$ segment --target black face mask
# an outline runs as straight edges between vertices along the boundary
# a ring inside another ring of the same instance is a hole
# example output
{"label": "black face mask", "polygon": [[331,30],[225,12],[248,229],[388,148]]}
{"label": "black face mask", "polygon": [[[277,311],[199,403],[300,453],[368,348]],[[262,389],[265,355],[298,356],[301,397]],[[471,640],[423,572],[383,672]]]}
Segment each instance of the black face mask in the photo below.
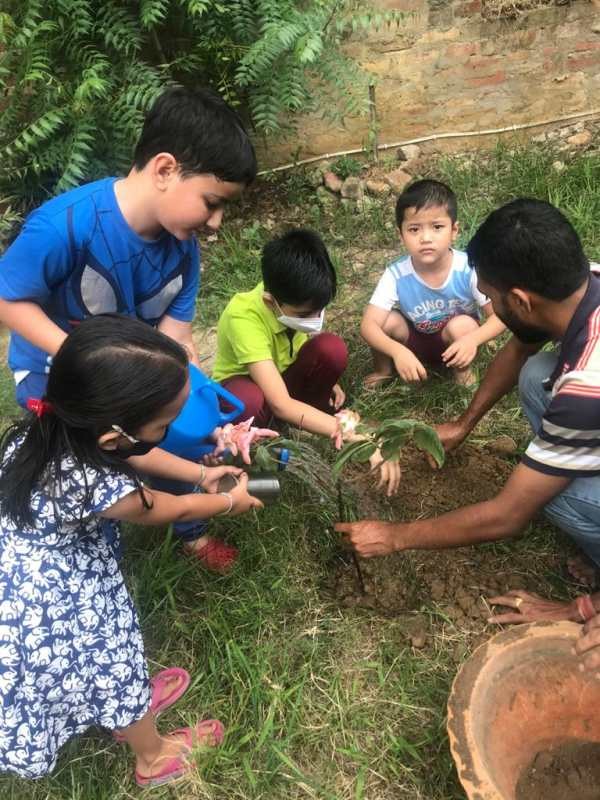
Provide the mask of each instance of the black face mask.
{"label": "black face mask", "polygon": [[159,447],[162,442],[167,436],[169,428],[167,427],[163,436],[159,441],[155,442],[138,441],[134,443],[133,442],[129,448],[116,448],[114,452],[120,458],[126,459],[135,456],[144,456],[156,447]]}

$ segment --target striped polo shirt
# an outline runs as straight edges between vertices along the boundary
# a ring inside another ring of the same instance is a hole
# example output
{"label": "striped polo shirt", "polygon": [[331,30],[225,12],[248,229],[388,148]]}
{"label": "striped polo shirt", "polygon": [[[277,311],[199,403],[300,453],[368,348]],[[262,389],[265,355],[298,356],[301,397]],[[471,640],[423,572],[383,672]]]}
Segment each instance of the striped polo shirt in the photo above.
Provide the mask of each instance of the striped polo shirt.
{"label": "striped polo shirt", "polygon": [[588,477],[600,474],[600,276],[592,274],[585,294],[575,312],[561,343],[557,365],[551,376],[544,383],[545,388],[552,392],[551,401],[543,417],[540,429],[523,456],[523,463],[535,470],[551,475],[571,477]]}

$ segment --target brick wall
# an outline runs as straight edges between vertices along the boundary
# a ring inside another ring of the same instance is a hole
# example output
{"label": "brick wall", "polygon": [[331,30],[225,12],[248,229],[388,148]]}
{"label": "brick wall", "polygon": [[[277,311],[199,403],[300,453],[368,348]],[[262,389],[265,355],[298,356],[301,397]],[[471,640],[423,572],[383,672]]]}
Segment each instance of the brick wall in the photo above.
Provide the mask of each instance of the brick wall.
{"label": "brick wall", "polygon": [[[407,11],[406,23],[398,29],[373,32],[349,42],[347,52],[378,79],[376,94],[381,144],[439,133],[494,128],[541,120],[600,107],[600,0],[572,0],[566,5],[552,5],[524,13],[516,19],[486,20],[481,13],[482,0],[375,0],[381,8]],[[301,123],[298,137],[272,147],[262,160],[272,166],[287,160],[302,142],[299,158],[358,147],[368,140],[368,119],[348,119],[342,126],[307,117]],[[485,138],[439,141],[433,149],[486,145]],[[528,135],[540,133],[533,128]]]}

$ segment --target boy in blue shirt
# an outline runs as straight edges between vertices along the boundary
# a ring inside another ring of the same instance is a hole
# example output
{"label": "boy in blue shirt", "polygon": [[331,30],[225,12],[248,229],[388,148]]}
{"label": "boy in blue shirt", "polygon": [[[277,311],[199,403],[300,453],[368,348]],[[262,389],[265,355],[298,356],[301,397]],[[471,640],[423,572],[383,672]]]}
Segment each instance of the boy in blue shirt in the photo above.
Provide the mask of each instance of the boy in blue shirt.
{"label": "boy in blue shirt", "polygon": [[[8,359],[16,381],[17,400],[23,407],[29,397],[43,397],[52,358],[76,323],[92,315],[113,312],[138,317],[184,345],[193,364],[199,364],[191,334],[200,274],[200,255],[195,233],[203,229],[213,232],[219,228],[226,204],[241,193],[257,174],[254,148],[237,114],[218,96],[207,90],[168,89],[159,97],[147,115],[135,152],[133,168],[125,178],[108,178],[84,185],[50,200],[29,215],[19,235],[0,259],[0,320],[12,330]],[[201,466],[156,449],[136,462],[136,467],[147,474],[196,484],[201,482]],[[180,532],[187,545],[209,567],[213,565],[215,547],[201,534],[203,526],[187,526]],[[216,561],[227,560],[227,553],[219,552]]]}
{"label": "boy in blue shirt", "polygon": [[[384,272],[363,315],[360,332],[373,351],[374,371],[364,379],[367,389],[398,374],[404,381],[420,381],[428,376],[423,362],[453,368],[455,380],[462,385],[470,386],[476,381],[470,367],[479,346],[497,336],[505,327],[494,313],[491,302],[478,290],[476,274],[469,266],[466,254],[451,248],[458,234],[456,197],[449,187],[435,180],[420,180],[407,187],[397,200],[396,219],[401,239],[409,256],[395,260]],[[481,326],[478,317],[482,311],[487,319]]]}

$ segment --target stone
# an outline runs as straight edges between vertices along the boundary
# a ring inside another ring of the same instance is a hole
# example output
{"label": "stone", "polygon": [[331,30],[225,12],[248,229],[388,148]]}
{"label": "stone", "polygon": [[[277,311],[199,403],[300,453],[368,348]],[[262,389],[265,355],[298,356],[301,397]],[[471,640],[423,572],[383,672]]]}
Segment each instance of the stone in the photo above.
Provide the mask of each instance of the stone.
{"label": "stone", "polygon": [[347,199],[357,201],[362,201],[364,194],[364,187],[362,181],[358,178],[350,175],[343,183],[341,187],[341,197]]}
{"label": "stone", "polygon": [[591,131],[585,130],[570,136],[567,140],[567,144],[573,147],[582,147],[588,145],[592,140],[592,136]]}
{"label": "stone", "polygon": [[427,640],[427,634],[425,630],[423,630],[413,633],[410,637],[410,643],[413,648],[417,649],[421,649],[426,646]]}
{"label": "stone", "polygon": [[336,174],[330,170],[323,173],[323,181],[326,188],[335,193],[340,193],[342,188],[343,182],[341,178]]}
{"label": "stone", "polygon": [[403,190],[412,180],[412,176],[406,172],[401,167],[387,174],[384,177],[385,182],[389,185],[394,192],[400,194]]}
{"label": "stone", "polygon": [[600,34],[600,21],[593,23],[591,27],[591,30],[593,33]]}
{"label": "stone", "polygon": [[557,173],[561,173],[566,167],[565,163],[563,161],[557,160],[552,163],[552,167]]}
{"label": "stone", "polygon": [[383,181],[371,180],[366,180],[366,189],[369,194],[375,196],[384,196],[390,193],[391,188],[388,184]]}
{"label": "stone", "polygon": [[518,449],[517,445],[513,438],[507,435],[500,435],[489,444],[489,449],[494,453],[500,455],[514,455]]}
{"label": "stone", "polygon": [[408,162],[413,162],[419,159],[421,154],[421,151],[418,145],[411,144],[413,145],[405,145],[398,148],[397,153],[397,157],[399,161]]}

